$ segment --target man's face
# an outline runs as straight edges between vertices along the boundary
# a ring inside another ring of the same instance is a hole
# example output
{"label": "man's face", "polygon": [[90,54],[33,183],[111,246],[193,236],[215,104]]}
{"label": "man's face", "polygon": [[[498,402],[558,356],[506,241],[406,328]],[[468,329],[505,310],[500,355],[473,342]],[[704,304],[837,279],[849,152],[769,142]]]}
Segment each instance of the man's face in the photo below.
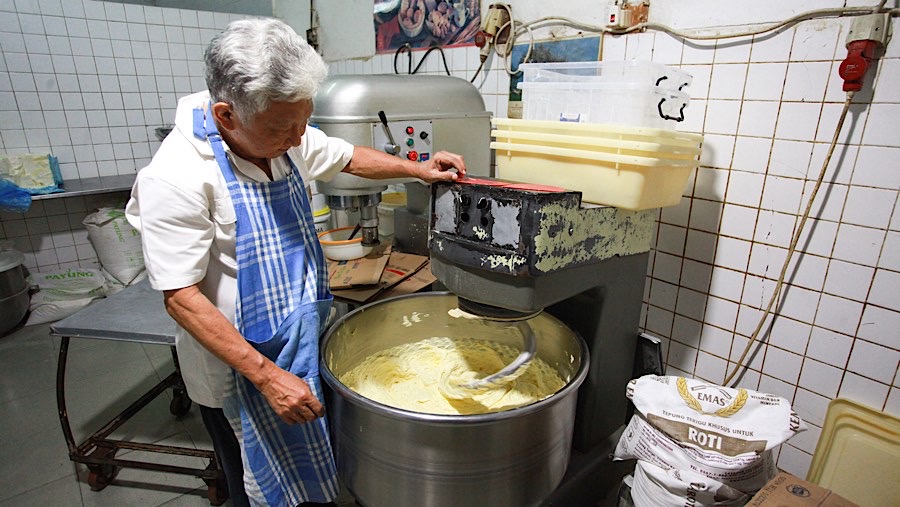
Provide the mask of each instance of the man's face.
{"label": "man's face", "polygon": [[232,150],[242,157],[271,159],[279,157],[292,147],[299,146],[301,142],[301,136],[305,133],[307,122],[313,111],[313,106],[310,100],[295,102],[272,102],[267,109],[249,118],[239,117],[229,106],[224,115],[229,120],[222,123],[228,131],[228,141]]}

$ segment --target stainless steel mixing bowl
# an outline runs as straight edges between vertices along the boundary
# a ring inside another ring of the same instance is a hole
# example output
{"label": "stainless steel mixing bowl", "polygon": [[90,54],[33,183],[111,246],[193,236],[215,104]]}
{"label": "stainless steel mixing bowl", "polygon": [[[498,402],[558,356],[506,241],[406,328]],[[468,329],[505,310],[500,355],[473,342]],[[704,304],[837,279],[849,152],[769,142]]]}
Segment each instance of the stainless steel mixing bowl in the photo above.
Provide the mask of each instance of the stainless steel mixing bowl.
{"label": "stainless steel mixing bowl", "polygon": [[542,313],[529,322],[537,339],[537,356],[555,368],[567,383],[558,393],[531,405],[496,413],[473,415],[438,415],[407,411],[377,403],[356,393],[336,379],[373,353],[401,344],[437,336],[478,337],[521,348],[521,335],[513,328],[502,330],[484,321],[450,317],[446,312],[458,306],[456,296],[448,293],[424,293],[390,299],[368,305],[344,316],[328,330],[321,345],[321,373],[326,385],[326,404],[340,476],[348,490],[366,507],[474,506],[479,505],[520,507],[537,504],[556,488],[565,472],[569,460],[578,388],[585,378],[589,362],[586,344],[580,336],[554,317]]}

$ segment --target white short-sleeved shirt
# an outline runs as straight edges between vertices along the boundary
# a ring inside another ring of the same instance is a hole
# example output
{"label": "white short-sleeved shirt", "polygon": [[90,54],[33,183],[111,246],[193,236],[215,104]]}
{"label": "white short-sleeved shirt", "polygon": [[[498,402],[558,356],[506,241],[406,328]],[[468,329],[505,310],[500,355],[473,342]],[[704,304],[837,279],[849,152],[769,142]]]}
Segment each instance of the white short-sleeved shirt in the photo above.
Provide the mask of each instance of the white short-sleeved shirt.
{"label": "white short-sleeved shirt", "polygon": [[[139,171],[126,210],[128,221],[141,232],[145,262],[151,286],[158,290],[172,290],[196,284],[205,296],[234,324],[235,313],[237,265],[235,255],[236,218],[230,195],[209,143],[193,136],[193,110],[209,102],[209,92],[201,92],[179,99],[173,131],[163,142],[149,165]],[[231,370],[179,326],[176,332],[176,343],[182,375],[190,398],[201,405],[218,408],[222,406],[223,391]],[[353,153],[353,146],[345,141],[327,136],[316,128],[309,127],[298,146],[287,151],[307,186],[312,179],[329,180],[349,163]],[[267,176],[255,165],[233,154],[226,144],[225,149],[239,180],[268,181]],[[289,174],[290,166],[285,157],[270,160],[273,179],[280,180]]]}

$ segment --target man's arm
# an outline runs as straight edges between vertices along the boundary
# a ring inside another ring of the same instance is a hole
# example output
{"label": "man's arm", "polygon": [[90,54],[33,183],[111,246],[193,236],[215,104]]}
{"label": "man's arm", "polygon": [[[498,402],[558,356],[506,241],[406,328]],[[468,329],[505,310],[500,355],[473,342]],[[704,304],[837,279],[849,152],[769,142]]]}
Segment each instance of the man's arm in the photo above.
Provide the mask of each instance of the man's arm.
{"label": "man's arm", "polygon": [[325,414],[321,402],[313,395],[305,381],[282,369],[251,346],[224,315],[206,298],[195,284],[184,288],[164,291],[165,306],[169,315],[209,351],[249,380],[257,387],[281,419],[289,424],[311,421]]}
{"label": "man's arm", "polygon": [[[371,179],[401,178],[410,177],[419,179],[427,183],[432,183],[438,181],[452,181],[463,177],[466,172],[465,162],[462,156],[444,151],[435,152],[431,159],[425,162],[415,162],[407,160],[364,146],[355,146],[352,158],[343,171],[358,176]],[[456,172],[450,171],[455,168]]]}

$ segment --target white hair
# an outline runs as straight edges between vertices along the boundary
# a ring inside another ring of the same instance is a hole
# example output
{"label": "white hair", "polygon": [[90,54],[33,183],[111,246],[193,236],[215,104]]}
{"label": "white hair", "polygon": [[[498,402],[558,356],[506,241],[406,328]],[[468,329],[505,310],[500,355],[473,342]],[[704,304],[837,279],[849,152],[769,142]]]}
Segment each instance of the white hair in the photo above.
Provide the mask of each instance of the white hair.
{"label": "white hair", "polygon": [[206,72],[206,82],[213,102],[229,102],[240,116],[251,117],[268,108],[271,102],[295,102],[312,99],[327,75],[327,66],[314,49],[287,24],[279,20],[269,18],[237,20],[229,24],[225,30],[213,38],[205,52]]}

